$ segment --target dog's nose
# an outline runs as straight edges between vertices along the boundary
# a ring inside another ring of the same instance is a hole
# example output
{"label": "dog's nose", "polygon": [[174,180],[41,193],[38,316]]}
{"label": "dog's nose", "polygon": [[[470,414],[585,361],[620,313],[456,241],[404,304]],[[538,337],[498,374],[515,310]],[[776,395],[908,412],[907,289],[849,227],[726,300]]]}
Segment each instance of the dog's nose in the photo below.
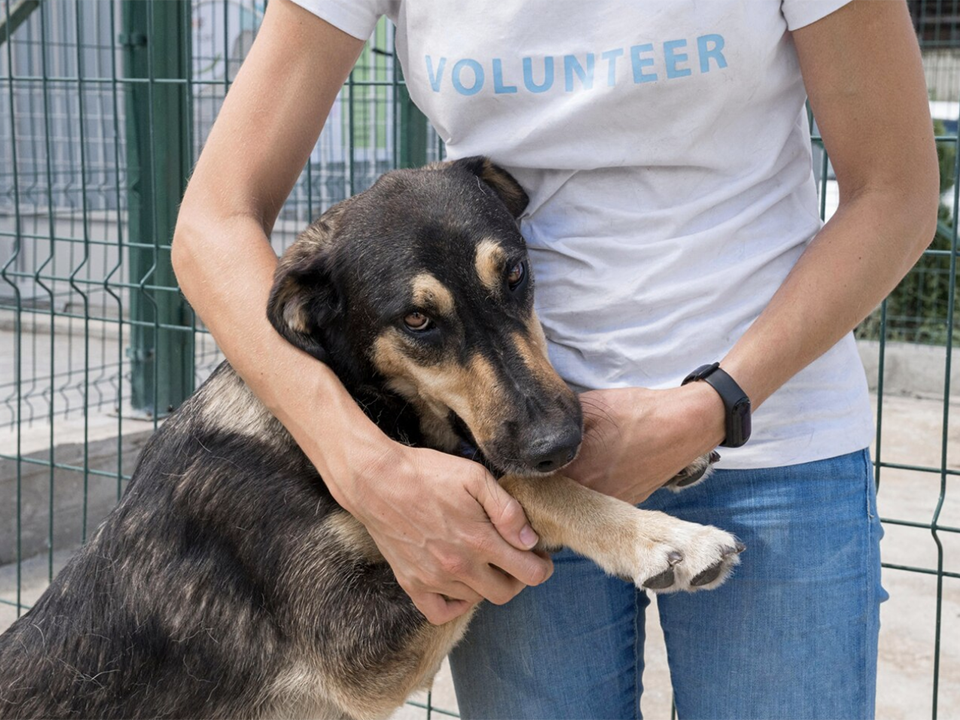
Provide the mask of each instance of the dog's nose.
{"label": "dog's nose", "polygon": [[556,431],[536,439],[530,444],[527,454],[529,465],[542,473],[552,472],[561,468],[573,460],[581,442],[582,434],[579,427],[574,427]]}

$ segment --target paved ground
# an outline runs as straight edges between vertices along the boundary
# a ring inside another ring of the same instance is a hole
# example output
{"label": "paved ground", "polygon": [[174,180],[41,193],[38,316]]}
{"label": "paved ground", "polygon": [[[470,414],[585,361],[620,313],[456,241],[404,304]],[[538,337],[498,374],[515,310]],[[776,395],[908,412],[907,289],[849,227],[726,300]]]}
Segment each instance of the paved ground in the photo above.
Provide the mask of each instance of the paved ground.
{"label": "paved ground", "polygon": [[[878,716],[885,720],[908,720],[930,717],[937,601],[937,577],[886,569],[883,581],[891,596],[882,611]],[[883,408],[882,459],[887,462],[936,466],[940,464],[943,406],[940,400],[887,396]],[[940,475],[888,469],[882,470],[879,506],[882,516],[928,523],[937,505],[940,487]],[[943,720],[960,720],[960,580],[948,578],[943,581],[939,716]],[[663,720],[669,717],[670,703],[669,680],[663,645],[654,613],[649,613],[647,625],[648,644],[643,708],[646,719]],[[936,544],[928,530],[889,526],[882,546],[885,562],[934,568],[937,564]],[[47,555],[24,562],[20,568],[22,602],[33,602],[46,585],[52,560]],[[960,477],[950,477],[940,516],[940,524],[960,529]],[[948,439],[948,466],[960,470],[960,397],[955,393]],[[941,533],[946,570],[960,572],[960,534]],[[448,672],[444,671],[435,684],[433,702],[438,709],[457,709]],[[16,600],[17,567],[0,567],[0,600]],[[425,718],[425,711],[408,706],[396,714],[395,720]],[[0,630],[16,617],[10,606],[0,604]],[[69,557],[70,549],[53,553],[52,566],[54,573]]]}

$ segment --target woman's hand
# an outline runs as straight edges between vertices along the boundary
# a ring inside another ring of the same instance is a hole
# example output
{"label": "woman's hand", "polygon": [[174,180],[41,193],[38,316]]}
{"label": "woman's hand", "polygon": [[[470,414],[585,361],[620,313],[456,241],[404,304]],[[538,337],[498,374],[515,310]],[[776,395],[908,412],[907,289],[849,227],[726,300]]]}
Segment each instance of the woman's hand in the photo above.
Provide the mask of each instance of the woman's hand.
{"label": "woman's hand", "polygon": [[506,603],[528,585],[537,585],[550,577],[553,567],[549,557],[530,552],[538,540],[518,502],[503,490],[481,464],[427,449],[407,447],[386,439],[382,450],[365,463],[352,460],[353,469],[344,466],[337,484],[345,507],[365,525],[403,588],[431,623],[442,624],[462,615],[484,598],[498,605]]}
{"label": "woman's hand", "polygon": [[707,383],[695,382],[675,389],[657,390],[634,388],[588,391],[579,396],[584,412],[584,438],[579,457],[562,473],[590,488],[633,504],[640,503],[698,457],[714,449],[724,438],[724,407],[718,394]]}

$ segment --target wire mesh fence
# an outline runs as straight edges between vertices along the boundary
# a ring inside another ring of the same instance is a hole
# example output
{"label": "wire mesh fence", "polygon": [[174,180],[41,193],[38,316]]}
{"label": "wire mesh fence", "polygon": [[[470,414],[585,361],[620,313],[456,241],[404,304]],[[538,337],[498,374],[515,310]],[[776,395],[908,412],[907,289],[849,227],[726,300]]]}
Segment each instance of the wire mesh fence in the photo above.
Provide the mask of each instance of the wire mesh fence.
{"label": "wire mesh fence", "polygon": [[[0,0],[0,335],[2,342],[0,393],[0,627],[27,609],[72,551],[120,497],[140,447],[168,411],[205,378],[222,357],[177,290],[169,269],[169,251],[179,192],[260,25],[266,0]],[[888,301],[857,330],[876,396],[877,438],[873,451],[885,528],[885,582],[893,588],[891,606],[928,582],[913,661],[922,691],[910,716],[944,717],[947,698],[960,705],[960,561],[960,503],[948,491],[960,474],[960,432],[950,418],[958,367],[952,363],[958,328],[956,211],[960,189],[960,156],[957,152],[960,95],[960,0],[922,0],[910,3],[924,53],[943,175],[940,226],[929,250]],[[279,252],[322,210],[371,184],[386,169],[433,160],[441,153],[439,142],[409,103],[393,53],[392,28],[381,22],[334,105],[322,135],[278,219],[271,241]],[[822,215],[829,218],[839,198],[829,162],[814,134]],[[411,704],[426,714],[456,714],[451,701],[424,698]],[[915,422],[918,404],[925,402],[916,443],[904,445],[905,423]]]}

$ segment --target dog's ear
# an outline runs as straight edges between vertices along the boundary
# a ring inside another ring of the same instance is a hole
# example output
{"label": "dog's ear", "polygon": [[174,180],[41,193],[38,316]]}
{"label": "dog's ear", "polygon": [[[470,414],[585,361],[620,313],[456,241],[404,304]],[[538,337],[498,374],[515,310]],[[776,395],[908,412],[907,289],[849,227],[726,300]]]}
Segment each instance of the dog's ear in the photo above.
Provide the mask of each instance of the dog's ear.
{"label": "dog's ear", "polygon": [[327,331],[342,312],[341,298],[331,272],[333,249],[332,236],[336,215],[328,213],[316,221],[301,234],[293,245],[288,248],[279,261],[268,303],[267,316],[274,328],[292,344],[322,361],[327,362],[328,356],[323,340]]}
{"label": "dog's ear", "polygon": [[526,193],[513,176],[505,170],[483,156],[473,156],[454,161],[451,166],[461,168],[476,175],[496,193],[504,203],[514,218],[519,218],[528,205],[529,199]]}

